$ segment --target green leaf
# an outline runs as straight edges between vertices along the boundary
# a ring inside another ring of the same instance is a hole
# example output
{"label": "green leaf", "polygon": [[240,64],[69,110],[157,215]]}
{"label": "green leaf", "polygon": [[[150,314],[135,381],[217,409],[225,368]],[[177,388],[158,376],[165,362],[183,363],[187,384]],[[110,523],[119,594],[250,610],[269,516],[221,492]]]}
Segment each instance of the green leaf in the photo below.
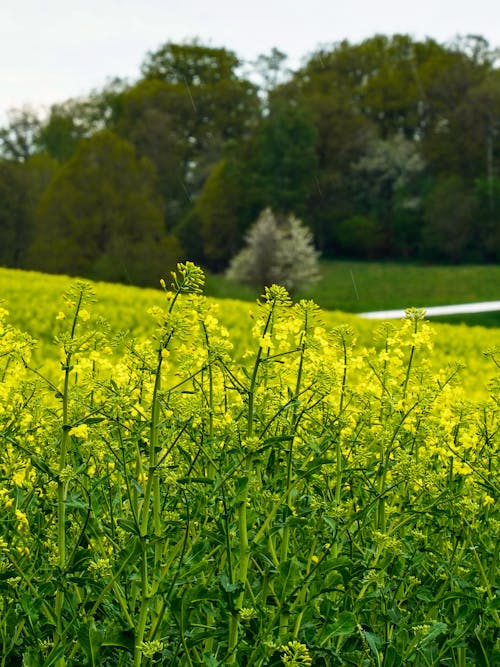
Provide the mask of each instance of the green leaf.
{"label": "green leaf", "polygon": [[100,664],[97,661],[98,655],[104,639],[104,632],[97,628],[94,621],[92,621],[87,624],[80,626],[78,633],[78,639],[82,648],[92,667]]}
{"label": "green leaf", "polygon": [[203,664],[207,666],[208,667],[218,667],[222,665],[223,663],[218,660],[212,653],[208,654],[209,653],[204,653],[203,656]]}
{"label": "green leaf", "polygon": [[373,655],[376,661],[376,664],[380,667],[381,663],[380,660],[380,656],[379,649],[382,645],[382,641],[376,634],[363,630],[363,635],[368,644]]}
{"label": "green leaf", "polygon": [[401,667],[403,664],[402,657],[391,644],[389,644],[385,653],[384,658],[384,667]]}
{"label": "green leaf", "polygon": [[428,632],[422,639],[419,646],[425,646],[433,641],[440,635],[447,632],[449,626],[445,623],[436,621],[432,623],[432,624]]}
{"label": "green leaf", "polygon": [[39,457],[35,455],[31,455],[31,462],[33,466],[42,472],[50,476],[50,477],[54,477],[54,473],[46,463]]}
{"label": "green leaf", "polygon": [[[62,659],[65,665],[64,657],[65,645],[59,645],[53,649],[46,660],[43,663],[43,667],[51,667],[56,664]],[[40,667],[40,663],[32,663],[33,667]]]}
{"label": "green leaf", "polygon": [[182,477],[177,479],[177,482],[183,484],[192,483],[196,483],[209,485],[213,484],[213,480],[209,478],[203,477]]}
{"label": "green leaf", "polygon": [[106,420],[106,418],[104,417],[91,417],[84,419],[82,423],[89,425],[96,424]]}
{"label": "green leaf", "polygon": [[123,530],[132,534],[138,535],[140,534],[137,526],[136,523],[130,520],[118,518],[117,523]]}
{"label": "green leaf", "polygon": [[120,629],[114,629],[112,630],[108,630],[105,635],[102,642],[102,646],[113,647],[133,653],[134,652],[135,638],[135,634],[133,629],[124,630]]}
{"label": "green leaf", "polygon": [[328,626],[327,635],[327,639],[322,641],[323,645],[329,639],[333,637],[343,636],[352,634],[356,630],[357,623],[355,615],[349,611],[342,611],[339,615],[336,621]]}
{"label": "green leaf", "polygon": [[248,487],[248,477],[244,476],[236,480],[235,487],[235,492],[233,500],[234,504],[240,503],[246,500],[247,489]]}
{"label": "green leaf", "polygon": [[268,444],[273,444],[285,442],[290,442],[295,437],[291,435],[286,435],[284,436],[276,436],[268,438],[267,439],[263,441],[263,446],[270,445]]}
{"label": "green leaf", "polygon": [[222,586],[225,592],[230,593],[238,593],[241,589],[243,585],[239,582],[231,583],[229,579],[225,573],[222,573],[219,578]]}

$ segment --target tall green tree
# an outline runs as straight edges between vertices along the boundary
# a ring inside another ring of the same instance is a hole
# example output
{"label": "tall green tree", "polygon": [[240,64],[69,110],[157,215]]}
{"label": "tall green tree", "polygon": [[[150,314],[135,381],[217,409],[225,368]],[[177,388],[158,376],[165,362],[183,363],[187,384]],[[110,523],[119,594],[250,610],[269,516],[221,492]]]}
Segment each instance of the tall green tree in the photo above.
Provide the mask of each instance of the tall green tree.
{"label": "tall green tree", "polygon": [[41,124],[37,139],[37,147],[60,162],[68,160],[74,153],[80,140],[113,125],[124,94],[129,87],[124,80],[117,78],[111,80],[101,89],[92,90],[88,95],[78,98],[72,98],[65,101],[51,106],[47,119]]}
{"label": "tall green tree", "polygon": [[189,180],[191,164],[195,154],[190,137],[190,131],[185,122],[192,112],[192,104],[186,86],[171,85],[156,79],[152,79],[139,82],[124,93],[115,125],[117,132],[135,147],[139,155],[146,157],[155,167],[157,174],[157,189],[165,204],[165,213],[168,220],[174,225],[192,203]]}
{"label": "tall green tree", "polygon": [[252,220],[256,210],[255,203],[252,201],[248,186],[248,172],[243,162],[235,155],[228,155],[213,166],[212,170],[195,202],[192,210],[177,231],[186,249],[192,247],[193,239],[201,241],[201,248],[195,246],[195,254],[197,249],[204,263],[213,270],[221,270],[225,268],[230,259],[242,245],[244,232]]}
{"label": "tall green tree", "polygon": [[155,170],[148,160],[138,157],[132,145],[106,129],[81,142],[74,156],[60,168],[42,197],[36,213],[34,239],[29,252],[30,265],[40,270],[136,284],[156,284],[160,277],[174,266],[179,257],[180,249],[174,239],[165,233],[162,205],[155,188]]}
{"label": "tall green tree", "polygon": [[289,103],[279,98],[271,102],[269,113],[264,117],[256,130],[254,138],[249,147],[251,153],[250,168],[253,177],[251,185],[255,198],[260,204],[260,209],[268,206],[278,213],[287,213],[294,212],[298,215],[304,214],[309,195],[314,186],[318,177],[318,156],[316,151],[317,133],[312,121],[306,111],[295,103]]}
{"label": "tall green tree", "polygon": [[455,174],[439,177],[424,202],[424,222],[422,232],[422,244],[424,256],[431,259],[456,263],[466,259],[477,260],[476,249],[475,228],[477,208],[473,190],[467,186],[461,178]]}
{"label": "tall green tree", "polygon": [[[318,244],[327,253],[335,253],[341,236],[349,242],[349,228],[369,229],[381,252],[410,257],[416,252],[418,232],[424,226],[424,208],[407,205],[423,200],[439,181],[441,189],[450,176],[463,183],[470,193],[475,178],[486,174],[491,183],[500,147],[497,130],[495,59],[486,41],[476,37],[467,37],[452,44],[442,45],[431,39],[416,41],[406,35],[377,35],[358,44],[344,41],[318,51],[284,84],[272,91],[271,97],[278,96],[298,103],[309,112],[318,136],[316,147],[319,167],[317,186],[310,191],[307,218],[312,224]],[[403,188],[392,186],[387,180],[374,198],[373,168],[361,179],[358,165],[367,165],[374,145],[395,146],[398,136],[411,143],[426,164],[425,178],[415,178]],[[438,222],[437,213],[439,207],[432,205],[433,215],[428,211],[425,218],[426,234],[425,252],[430,252],[429,239],[447,241],[441,233],[430,234],[430,220]],[[390,200],[384,209],[383,189]],[[386,237],[381,247],[380,231]]]}
{"label": "tall green tree", "polygon": [[418,222],[421,215],[423,200],[420,190],[422,185],[422,176],[426,165],[420,154],[418,143],[406,138],[401,134],[396,134],[385,140],[379,139],[372,142],[367,149],[366,153],[353,167],[354,176],[357,176],[357,200],[363,208],[363,213],[373,216],[377,221],[385,244],[378,248],[379,253],[383,249],[385,255],[397,256],[406,258],[416,257],[420,244],[420,231]]}
{"label": "tall green tree", "polygon": [[141,70],[144,78],[155,78],[171,84],[183,84],[189,86],[195,86],[220,83],[229,79],[237,80],[236,69],[240,63],[238,57],[232,52],[224,48],[216,48],[203,45],[196,39],[182,44],[167,42],[154,51],[148,52],[141,66]]}
{"label": "tall green tree", "polygon": [[0,159],[0,266],[17,267],[22,266],[26,247],[30,238],[30,206],[29,197],[27,197],[28,183],[25,165],[13,160]]}
{"label": "tall green tree", "polygon": [[117,132],[134,144],[141,155],[148,156],[158,171],[161,192],[165,199],[170,219],[179,222],[189,208],[200,191],[214,164],[223,157],[224,147],[228,141],[241,140],[250,133],[260,112],[260,104],[255,85],[240,77],[238,71],[239,59],[227,49],[207,47],[195,42],[188,44],[175,44],[169,42],[146,57],[142,67],[143,79],[123,95],[116,123]]}

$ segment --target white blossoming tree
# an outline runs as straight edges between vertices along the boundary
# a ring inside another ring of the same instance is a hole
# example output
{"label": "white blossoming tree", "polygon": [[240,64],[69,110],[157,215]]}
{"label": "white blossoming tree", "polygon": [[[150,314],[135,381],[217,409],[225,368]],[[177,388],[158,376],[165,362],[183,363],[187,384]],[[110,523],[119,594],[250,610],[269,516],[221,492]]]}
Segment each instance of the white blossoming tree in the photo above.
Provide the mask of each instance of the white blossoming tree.
{"label": "white blossoming tree", "polygon": [[312,232],[298,219],[292,215],[280,219],[267,207],[246,234],[246,245],[231,261],[226,273],[227,278],[233,281],[260,287],[275,283],[285,286],[292,294],[299,288],[304,287],[319,280],[320,276],[318,260],[320,254],[314,247]]}

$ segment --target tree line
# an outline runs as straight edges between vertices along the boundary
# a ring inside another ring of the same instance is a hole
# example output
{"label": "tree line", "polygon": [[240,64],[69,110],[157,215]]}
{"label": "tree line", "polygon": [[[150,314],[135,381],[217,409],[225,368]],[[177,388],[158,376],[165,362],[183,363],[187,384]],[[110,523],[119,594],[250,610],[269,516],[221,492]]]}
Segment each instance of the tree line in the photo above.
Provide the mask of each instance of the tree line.
{"label": "tree line", "polygon": [[287,68],[287,56],[276,49],[245,66],[233,51],[206,46],[197,41],[180,44],[168,42],[145,56],[137,81],[114,80],[84,97],[53,105],[46,117],[29,108],[11,110],[0,132],[0,264],[140,284],[153,284],[178,260],[189,258],[214,271],[223,271],[242,246],[246,233],[264,209],[300,218],[312,232],[317,249],[326,257],[463,262],[497,262],[500,258],[500,73],[497,54],[481,36],[467,36],[443,45],[430,38],[418,41],[407,35],[378,35],[354,45],[346,40],[315,51],[294,72]]}

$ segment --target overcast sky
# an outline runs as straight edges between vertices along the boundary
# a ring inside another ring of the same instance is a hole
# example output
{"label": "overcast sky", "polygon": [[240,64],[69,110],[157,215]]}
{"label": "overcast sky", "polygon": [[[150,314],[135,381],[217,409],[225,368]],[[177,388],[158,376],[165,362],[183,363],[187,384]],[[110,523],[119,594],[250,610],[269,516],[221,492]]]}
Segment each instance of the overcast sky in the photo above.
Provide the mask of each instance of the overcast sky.
{"label": "overcast sky", "polygon": [[139,76],[139,67],[146,53],[169,41],[181,41],[197,37],[205,44],[229,48],[244,60],[250,61],[275,46],[289,55],[289,66],[297,66],[301,59],[321,45],[331,44],[344,39],[356,43],[377,33],[387,34],[406,33],[419,40],[428,36],[445,43],[457,35],[480,34],[494,46],[500,46],[500,0],[310,0],[125,0],[0,0],[0,122],[4,121],[6,110],[28,105],[38,109],[70,98],[84,95],[104,85],[108,79],[117,76],[134,80]]}

